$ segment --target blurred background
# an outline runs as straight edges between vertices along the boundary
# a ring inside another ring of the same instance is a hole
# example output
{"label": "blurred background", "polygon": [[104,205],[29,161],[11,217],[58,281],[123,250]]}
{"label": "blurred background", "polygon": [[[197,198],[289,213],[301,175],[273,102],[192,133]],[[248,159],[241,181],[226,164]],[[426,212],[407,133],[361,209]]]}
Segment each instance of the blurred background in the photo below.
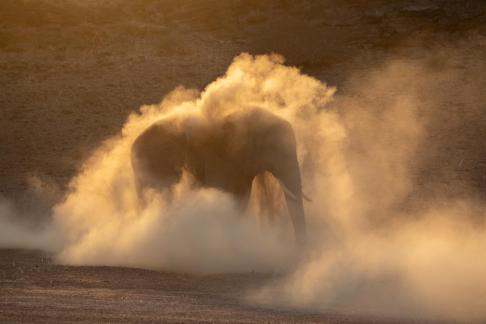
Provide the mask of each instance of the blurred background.
{"label": "blurred background", "polygon": [[[420,164],[414,177],[417,187],[416,194],[483,197],[486,192],[486,93],[482,88],[486,80],[486,2],[479,0],[395,0],[288,1],[284,0],[137,0],[1,0],[0,5],[0,196],[14,202],[23,211],[46,210],[65,193],[69,181],[89,154],[101,141],[117,133],[128,115],[144,104],[158,103],[167,92],[180,85],[201,89],[223,73],[234,57],[242,52],[253,54],[280,53],[286,58],[286,62],[338,89],[337,103],[341,94],[350,96],[362,76],[390,61],[416,62],[430,72],[430,79],[418,92],[427,101],[432,94],[437,103],[432,111],[425,109],[420,112],[427,121],[427,145],[419,148]],[[435,74],[442,76],[434,82]]]}

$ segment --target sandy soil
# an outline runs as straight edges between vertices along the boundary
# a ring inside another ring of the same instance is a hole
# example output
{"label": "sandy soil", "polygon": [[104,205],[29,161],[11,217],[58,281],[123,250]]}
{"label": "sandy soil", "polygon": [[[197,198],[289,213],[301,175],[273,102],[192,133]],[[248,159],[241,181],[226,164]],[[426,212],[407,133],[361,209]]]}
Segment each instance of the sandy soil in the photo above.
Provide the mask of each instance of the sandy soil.
{"label": "sandy soil", "polygon": [[268,281],[275,280],[275,276],[259,274],[233,274],[202,276],[195,276],[158,271],[111,267],[76,267],[55,265],[49,257],[39,252],[22,250],[0,250],[0,322],[116,322],[247,322],[315,322],[348,324],[357,323],[420,323],[416,321],[356,317],[338,314],[323,314],[283,309],[274,309],[251,305],[245,298],[248,292]]}

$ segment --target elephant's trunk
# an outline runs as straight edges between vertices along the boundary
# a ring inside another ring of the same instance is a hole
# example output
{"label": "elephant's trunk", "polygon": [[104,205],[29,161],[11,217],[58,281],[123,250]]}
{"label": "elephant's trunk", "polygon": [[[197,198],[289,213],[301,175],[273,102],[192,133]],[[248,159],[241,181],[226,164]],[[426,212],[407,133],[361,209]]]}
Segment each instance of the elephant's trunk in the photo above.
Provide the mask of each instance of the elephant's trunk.
{"label": "elephant's trunk", "polygon": [[[289,193],[285,193],[285,199],[287,203],[287,207],[294,226],[295,239],[298,245],[304,245],[306,240],[306,226],[305,221],[304,208],[302,200],[302,189],[297,186],[293,191],[293,198]],[[285,184],[285,181],[282,182]],[[284,185],[288,187],[288,185]]]}
{"label": "elephant's trunk", "polygon": [[298,245],[304,245],[306,242],[306,224],[303,203],[303,196],[300,171],[295,149],[291,152],[287,152],[285,159],[281,160],[278,166],[274,166],[273,174],[277,178],[284,193],[287,206],[294,227],[295,239]]}

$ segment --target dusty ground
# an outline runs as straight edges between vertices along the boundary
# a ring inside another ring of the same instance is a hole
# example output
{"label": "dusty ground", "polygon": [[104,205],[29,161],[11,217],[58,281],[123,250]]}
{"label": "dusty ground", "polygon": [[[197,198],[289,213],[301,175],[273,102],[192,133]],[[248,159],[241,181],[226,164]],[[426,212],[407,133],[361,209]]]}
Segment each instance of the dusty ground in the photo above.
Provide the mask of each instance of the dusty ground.
{"label": "dusty ground", "polygon": [[0,322],[98,322],[103,321],[116,322],[198,322],[316,322],[349,324],[356,323],[419,323],[414,321],[354,317],[349,315],[323,314],[282,309],[275,309],[253,306],[245,300],[246,293],[264,283],[277,278],[270,275],[248,274],[196,276],[148,270],[108,267],[70,267],[53,264],[50,258],[39,252],[20,250],[0,250]]}
{"label": "dusty ground", "polygon": [[[438,70],[447,68],[457,72],[457,78],[439,85],[436,92],[446,94],[467,88],[468,96],[457,95],[457,100],[443,102],[428,135],[441,145],[421,149],[429,155],[417,177],[419,187],[434,186],[451,195],[461,195],[465,191],[455,183],[467,184],[468,192],[482,199],[486,191],[485,96],[479,85],[484,84],[486,72],[486,7],[483,1],[331,1],[158,1],[154,0],[86,2],[47,0],[5,0],[0,3],[0,195],[12,201],[26,218],[44,218],[52,204],[63,196],[69,181],[89,152],[104,139],[116,133],[129,113],[143,104],[156,103],[171,89],[180,84],[201,88],[223,72],[233,57],[242,52],[258,53],[279,52],[287,57],[289,64],[300,66],[305,72],[338,87],[345,93],[348,79],[390,58],[428,59]],[[346,315],[317,314],[253,307],[243,301],[244,291],[272,279],[269,275],[244,274],[203,277],[133,269],[102,267],[66,267],[53,264],[49,258],[39,253],[19,250],[0,250],[0,322],[33,321],[175,321],[319,321],[333,323],[390,323],[390,320],[354,318]]]}

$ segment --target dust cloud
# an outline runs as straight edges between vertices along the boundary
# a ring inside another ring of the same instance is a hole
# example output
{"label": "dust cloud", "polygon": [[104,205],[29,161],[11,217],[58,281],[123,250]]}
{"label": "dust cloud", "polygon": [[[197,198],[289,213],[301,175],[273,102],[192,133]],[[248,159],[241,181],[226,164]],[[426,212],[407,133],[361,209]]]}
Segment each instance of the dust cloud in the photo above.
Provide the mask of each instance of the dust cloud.
{"label": "dust cloud", "polygon": [[430,157],[426,154],[435,145],[441,145],[440,140],[432,141],[426,136],[431,120],[449,98],[438,97],[437,85],[456,77],[447,71],[435,71],[422,62],[397,61],[388,62],[374,71],[355,77],[344,96],[335,95],[334,100],[323,109],[318,109],[310,116],[299,116],[292,121],[308,154],[303,156],[304,182],[314,201],[306,206],[309,222],[313,224],[311,237],[313,245],[306,261],[302,262],[296,271],[274,285],[270,285],[251,294],[250,300],[259,303],[359,315],[459,320],[482,320],[486,315],[486,282],[483,275],[486,270],[485,251],[486,243],[484,221],[486,210],[482,203],[471,198],[440,199],[415,194],[418,169]]}
{"label": "dust cloud", "polygon": [[[119,135],[104,142],[85,163],[78,175],[72,180],[66,197],[52,209],[53,219],[46,236],[25,233],[11,237],[40,237],[28,244],[45,247],[55,253],[58,262],[66,264],[119,265],[201,273],[260,271],[286,273],[281,281],[249,293],[248,300],[253,303],[361,315],[477,320],[486,317],[486,286],[485,229],[481,221],[486,211],[480,202],[466,199],[429,201],[413,195],[417,168],[427,157],[425,147],[437,144],[425,142],[429,118],[425,113],[439,109],[441,99],[429,91],[435,83],[450,77],[445,71],[432,72],[418,62],[392,61],[354,78],[344,94],[284,63],[282,56],[242,54],[235,58],[225,74],[201,91],[177,88],[158,105],[145,106],[129,117]],[[307,221],[309,225],[309,245],[304,255],[296,255],[288,218],[276,223],[256,221],[257,215],[241,215],[229,195],[214,189],[201,189],[193,186],[190,175],[185,175],[180,183],[164,192],[145,192],[148,203],[144,208],[138,204],[130,161],[130,148],[136,137],[148,126],[162,118],[195,114],[218,119],[235,110],[260,107],[289,120],[296,134],[304,191],[313,200],[305,205]],[[169,191],[174,199],[168,200]]]}
{"label": "dust cloud", "polygon": [[37,249],[48,250],[55,245],[50,225],[45,224],[40,228],[36,226],[29,226],[28,224],[18,221],[18,212],[10,202],[0,196],[0,247],[5,248],[18,248]]}

